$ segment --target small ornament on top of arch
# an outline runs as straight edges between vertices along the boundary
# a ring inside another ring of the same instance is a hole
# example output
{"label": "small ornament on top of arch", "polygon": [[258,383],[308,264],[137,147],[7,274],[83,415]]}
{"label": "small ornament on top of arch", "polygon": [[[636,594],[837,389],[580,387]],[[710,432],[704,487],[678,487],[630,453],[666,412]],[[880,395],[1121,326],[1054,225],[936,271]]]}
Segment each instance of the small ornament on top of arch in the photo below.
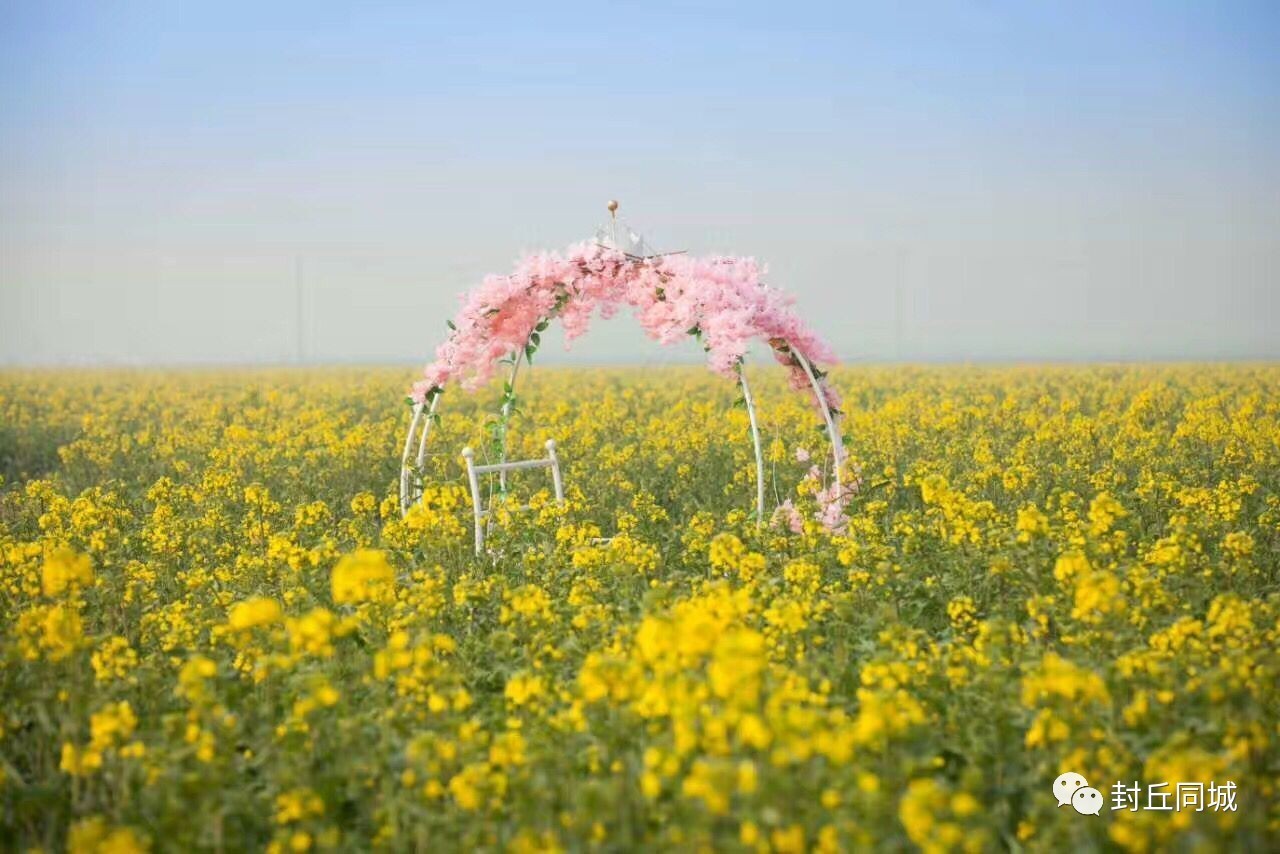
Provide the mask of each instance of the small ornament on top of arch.
{"label": "small ornament on top of arch", "polygon": [[751,341],[765,340],[775,360],[787,368],[791,387],[812,396],[831,446],[830,480],[817,492],[822,521],[828,528],[840,528],[855,484],[842,483],[846,454],[841,436],[840,398],[816,363],[834,362],[834,354],[792,310],[792,299],[762,281],[763,270],[753,258],[716,256],[701,258],[681,253],[655,253],[642,237],[617,220],[617,201],[609,202],[610,223],[597,230],[595,240],[577,244],[562,253],[540,252],[526,256],[509,275],[489,275],[466,297],[448,335],[409,393],[413,413],[402,455],[400,498],[402,512],[407,512],[422,494],[421,470],[442,396],[447,386],[472,391],[488,382],[502,363],[511,365],[497,422],[500,463],[506,463],[506,428],[515,400],[514,390],[521,364],[528,361],[551,321],[560,320],[568,343],[585,332],[595,311],[607,316],[628,305],[648,336],[665,345],[693,336],[702,344],[711,370],[740,383],[754,447],[756,475],[756,520],[765,520],[765,479],[762,448],[755,406],[742,364]]}

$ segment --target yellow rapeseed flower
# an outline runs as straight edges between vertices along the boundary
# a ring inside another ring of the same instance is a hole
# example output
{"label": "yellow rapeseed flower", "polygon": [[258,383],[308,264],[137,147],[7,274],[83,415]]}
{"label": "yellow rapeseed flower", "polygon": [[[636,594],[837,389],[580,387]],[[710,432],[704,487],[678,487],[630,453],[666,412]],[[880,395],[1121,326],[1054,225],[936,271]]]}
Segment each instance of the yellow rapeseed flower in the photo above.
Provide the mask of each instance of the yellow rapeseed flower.
{"label": "yellow rapeseed flower", "polygon": [[384,551],[372,549],[359,549],[341,558],[331,573],[331,586],[333,599],[336,604],[357,604],[367,602],[387,602],[394,596],[395,574]]}
{"label": "yellow rapeseed flower", "polygon": [[234,630],[245,631],[274,624],[281,621],[283,614],[280,604],[276,600],[265,597],[257,597],[238,603],[232,607],[228,615],[227,625]]}
{"label": "yellow rapeseed flower", "polygon": [[42,591],[45,596],[58,596],[68,591],[86,588],[92,583],[94,576],[90,558],[66,548],[58,548],[51,552],[45,559],[42,566]]}

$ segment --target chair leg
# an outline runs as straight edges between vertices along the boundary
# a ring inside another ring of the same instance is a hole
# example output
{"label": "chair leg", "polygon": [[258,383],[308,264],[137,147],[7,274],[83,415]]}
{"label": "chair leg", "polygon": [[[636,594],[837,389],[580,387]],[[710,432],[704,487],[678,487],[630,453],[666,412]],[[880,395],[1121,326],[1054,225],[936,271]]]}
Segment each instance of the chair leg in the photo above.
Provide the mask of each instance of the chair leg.
{"label": "chair leg", "polygon": [[546,447],[551,464],[554,491],[557,501],[562,503],[564,499],[562,478],[559,461],[556,451],[556,444],[554,439],[548,439],[546,443]]}
{"label": "chair leg", "polygon": [[475,470],[473,449],[468,446],[462,450],[462,455],[465,459],[467,468],[468,479],[473,501],[473,510],[475,546],[475,552],[477,556],[482,555],[484,539],[483,512],[481,505],[481,499],[478,476]]}

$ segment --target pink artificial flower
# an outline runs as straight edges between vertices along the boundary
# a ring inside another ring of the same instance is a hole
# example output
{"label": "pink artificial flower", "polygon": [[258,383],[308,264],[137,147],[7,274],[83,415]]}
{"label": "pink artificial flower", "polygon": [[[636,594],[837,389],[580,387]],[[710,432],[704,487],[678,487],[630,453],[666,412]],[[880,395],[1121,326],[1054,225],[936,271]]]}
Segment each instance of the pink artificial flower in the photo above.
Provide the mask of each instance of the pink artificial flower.
{"label": "pink artificial flower", "polygon": [[819,507],[818,519],[823,526],[834,533],[842,533],[847,525],[849,520],[845,512],[848,501],[849,495],[833,483],[832,485],[819,491],[815,494]]}
{"label": "pink artificial flower", "polygon": [[793,503],[791,499],[787,499],[775,509],[772,519],[772,524],[776,526],[784,523],[792,533],[798,534],[803,533],[804,523],[803,516]]}
{"label": "pink artificial flower", "polygon": [[[666,345],[684,339],[691,330],[700,331],[711,370],[733,377],[752,340],[763,339],[773,345],[775,358],[788,368],[791,387],[813,394],[812,382],[792,354],[801,352],[809,361],[833,362],[833,353],[793,312],[791,298],[763,283],[764,269],[752,258],[669,256],[646,259],[631,259],[617,251],[587,241],[570,247],[564,254],[543,251],[521,258],[511,276],[486,276],[478,288],[464,296],[453,329],[411,394],[423,397],[433,388],[456,382],[471,390],[491,379],[500,360],[523,347],[536,325],[558,311],[567,343],[586,332],[594,313],[609,317],[621,306],[630,306],[648,337]],[[839,396],[825,380],[817,384],[827,405],[839,406]]]}
{"label": "pink artificial flower", "polygon": [[417,404],[421,404],[425,403],[426,395],[436,385],[426,380],[419,380],[412,385],[408,396]]}

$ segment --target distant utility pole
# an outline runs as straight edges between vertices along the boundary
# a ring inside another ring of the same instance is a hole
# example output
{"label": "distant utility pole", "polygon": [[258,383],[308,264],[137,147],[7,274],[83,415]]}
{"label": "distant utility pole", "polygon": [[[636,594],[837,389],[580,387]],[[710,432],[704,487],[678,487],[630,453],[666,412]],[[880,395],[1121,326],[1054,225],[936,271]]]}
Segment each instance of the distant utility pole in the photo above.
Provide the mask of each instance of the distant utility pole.
{"label": "distant utility pole", "polygon": [[894,295],[895,360],[901,362],[904,358],[904,330],[905,296],[904,270],[905,262],[905,249],[900,247],[897,252],[896,263]]}
{"label": "distant utility pole", "polygon": [[295,329],[295,363],[302,364],[305,358],[304,325],[304,293],[303,260],[300,255],[295,257],[295,288],[296,306]]}

